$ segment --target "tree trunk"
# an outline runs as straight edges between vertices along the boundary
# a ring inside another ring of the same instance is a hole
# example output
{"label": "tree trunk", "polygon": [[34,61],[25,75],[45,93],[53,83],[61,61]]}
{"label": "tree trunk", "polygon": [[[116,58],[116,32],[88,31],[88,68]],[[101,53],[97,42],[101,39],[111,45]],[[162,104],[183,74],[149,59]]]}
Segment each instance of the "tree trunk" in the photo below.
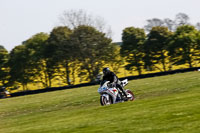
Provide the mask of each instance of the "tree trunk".
{"label": "tree trunk", "polygon": [[66,80],[68,81],[66,81],[68,85],[71,85],[70,76],[70,71],[69,62],[67,60],[65,64],[66,74]]}
{"label": "tree trunk", "polygon": [[51,78],[49,76],[48,81],[48,86],[51,87]]}
{"label": "tree trunk", "polygon": [[192,66],[193,68],[192,63],[190,59],[188,62],[190,68],[192,68]]}
{"label": "tree trunk", "polygon": [[187,53],[189,67],[192,68],[193,67],[192,64],[192,59],[190,55],[191,55],[190,50],[188,55]]}
{"label": "tree trunk", "polygon": [[142,73],[140,66],[137,66],[137,70],[139,75],[143,74]]}
{"label": "tree trunk", "polygon": [[162,50],[161,57],[162,57],[161,61],[163,66],[163,70],[166,71],[166,67],[165,58],[163,51]]}
{"label": "tree trunk", "polygon": [[75,65],[73,65],[72,70],[73,83],[71,84],[75,84],[76,77],[75,76],[76,68],[75,70]]}
{"label": "tree trunk", "polygon": [[48,84],[48,74],[46,70],[45,73],[45,81],[44,85],[46,86],[43,87],[49,87]]}
{"label": "tree trunk", "polygon": [[163,70],[166,71],[166,66],[164,57],[162,60]]}

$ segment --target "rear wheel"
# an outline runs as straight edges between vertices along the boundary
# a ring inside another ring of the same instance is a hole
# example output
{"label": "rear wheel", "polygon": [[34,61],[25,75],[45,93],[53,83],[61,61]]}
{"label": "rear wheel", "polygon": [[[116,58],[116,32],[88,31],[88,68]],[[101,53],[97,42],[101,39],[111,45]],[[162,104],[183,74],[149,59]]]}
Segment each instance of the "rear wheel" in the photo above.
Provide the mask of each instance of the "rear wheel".
{"label": "rear wheel", "polygon": [[113,99],[109,96],[107,100],[106,96],[100,96],[100,102],[102,106],[107,105],[109,105],[113,103],[112,100]]}
{"label": "rear wheel", "polygon": [[135,98],[135,97],[132,91],[128,90],[126,90],[127,96],[129,101],[133,101]]}

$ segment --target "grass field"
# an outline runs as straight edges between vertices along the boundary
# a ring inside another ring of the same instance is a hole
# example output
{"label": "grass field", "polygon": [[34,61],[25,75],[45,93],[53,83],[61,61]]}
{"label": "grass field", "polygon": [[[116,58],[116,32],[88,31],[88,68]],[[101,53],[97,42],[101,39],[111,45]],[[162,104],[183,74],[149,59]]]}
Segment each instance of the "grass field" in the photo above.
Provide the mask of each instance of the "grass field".
{"label": "grass field", "polygon": [[115,133],[119,132],[124,133],[200,133],[200,72],[191,72],[165,76],[143,79],[130,81],[129,85],[125,88],[129,88],[136,94],[136,101],[116,104],[102,107],[99,102],[99,95],[97,91],[98,86],[93,86],[45,93],[25,96],[4,99],[0,99],[0,133],[80,133],[96,133],[100,132],[111,133]]}

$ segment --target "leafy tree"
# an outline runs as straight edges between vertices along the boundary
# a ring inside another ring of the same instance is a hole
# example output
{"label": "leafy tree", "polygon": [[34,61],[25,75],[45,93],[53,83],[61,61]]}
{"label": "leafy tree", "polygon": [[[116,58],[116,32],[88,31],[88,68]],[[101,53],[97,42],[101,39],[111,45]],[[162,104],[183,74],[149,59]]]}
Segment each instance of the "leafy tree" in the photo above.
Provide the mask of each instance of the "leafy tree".
{"label": "leafy tree", "polygon": [[10,68],[10,76],[11,76],[9,80],[11,84],[12,83],[17,82],[22,84],[24,90],[27,89],[27,84],[30,82],[34,81],[34,77],[35,71],[31,71],[33,70],[31,65],[31,62],[29,62],[29,54],[27,50],[26,49],[25,45],[18,45],[20,46],[16,46],[10,53],[10,58],[8,63]]}
{"label": "leafy tree", "polygon": [[90,81],[94,81],[97,75],[104,64],[104,62],[109,54],[111,46],[111,39],[105,37],[105,34],[95,29],[94,27],[82,25],[74,29],[74,31],[72,35],[71,36],[71,41],[75,47],[78,59],[81,63],[79,76],[84,77],[82,76],[86,77],[86,79]]}
{"label": "leafy tree", "polygon": [[176,31],[172,37],[170,44],[169,51],[169,55],[171,56],[171,60],[175,65],[179,65],[187,63],[190,66],[188,67],[193,67],[193,64],[196,57],[200,57],[199,56],[198,52],[199,54],[198,48],[199,44],[198,43],[199,37],[199,33],[195,28],[194,26],[186,25],[182,25],[184,26],[179,26]]}
{"label": "leafy tree", "polygon": [[0,84],[4,85],[4,87],[8,79],[8,68],[6,64],[7,64],[8,58],[8,52],[4,47],[0,45]]}
{"label": "leafy tree", "polygon": [[23,44],[16,47],[11,51],[10,55],[10,59],[8,63],[10,68],[10,74],[11,78],[10,79],[10,83],[16,83],[14,82],[21,83],[25,91],[27,88],[27,84],[31,82],[42,82],[44,87],[50,86],[46,78],[48,75],[47,73],[50,68],[52,68],[51,66],[47,66],[46,62],[44,58],[44,48],[46,41],[48,38],[48,34],[44,33],[38,33],[27,40],[23,42]]}
{"label": "leafy tree", "polygon": [[[47,50],[50,55],[49,58],[52,58],[50,59],[54,60],[55,64],[59,64],[63,67],[60,67],[63,68],[64,66],[64,71],[61,69],[60,69],[61,77],[64,78],[64,81],[66,83],[69,85],[71,84],[70,75],[70,67],[71,67],[75,68],[76,66],[71,65],[73,61],[75,61],[76,52],[73,45],[70,41],[70,36],[72,33],[72,32],[68,27],[64,26],[60,26],[53,29],[48,40],[48,46]],[[63,76],[64,74],[64,77]]]}
{"label": "leafy tree", "polygon": [[[168,48],[169,39],[172,34],[168,29],[167,27],[153,27],[149,34],[148,33],[147,39],[145,45],[145,50],[147,55],[148,52],[148,55],[144,57],[148,57],[148,62],[145,63],[148,64],[150,62],[151,65],[149,66],[152,66],[156,64],[162,64],[162,69],[159,70],[163,71],[162,70],[166,71],[167,69],[166,64],[167,66],[167,62],[168,54],[167,56],[168,50],[167,52]],[[145,62],[147,60],[146,58]],[[157,68],[159,68],[158,66]]]}
{"label": "leafy tree", "polygon": [[131,71],[133,70],[137,70],[139,75],[142,73],[142,69],[143,63],[142,59],[144,55],[143,50],[143,46],[146,36],[144,30],[139,28],[129,27],[124,29],[122,35],[122,39],[123,43],[121,47],[121,55],[126,58],[124,59],[129,63],[125,66],[126,68],[126,69]]}
{"label": "leafy tree", "polygon": [[48,34],[42,32],[35,35],[28,39],[29,40],[24,41],[23,45],[25,45],[27,53],[29,53],[29,60],[30,64],[34,70],[35,80],[33,81],[37,82],[41,82],[43,85],[43,87],[47,87],[51,86],[51,81],[55,76],[54,77],[55,70],[54,63],[49,61],[45,56],[45,54],[46,42],[49,36]]}
{"label": "leafy tree", "polygon": [[121,48],[118,44],[112,43],[109,49],[107,50],[109,50],[108,54],[109,54],[106,59],[106,62],[110,63],[110,65],[112,69],[113,72],[117,74],[118,72],[119,74],[119,68],[122,67],[123,63],[124,65],[124,60],[122,56],[120,54],[120,48]]}
{"label": "leafy tree", "polygon": [[196,35],[196,43],[195,52],[196,50],[195,54],[195,58],[196,64],[199,64],[200,62],[200,32],[199,29]]}

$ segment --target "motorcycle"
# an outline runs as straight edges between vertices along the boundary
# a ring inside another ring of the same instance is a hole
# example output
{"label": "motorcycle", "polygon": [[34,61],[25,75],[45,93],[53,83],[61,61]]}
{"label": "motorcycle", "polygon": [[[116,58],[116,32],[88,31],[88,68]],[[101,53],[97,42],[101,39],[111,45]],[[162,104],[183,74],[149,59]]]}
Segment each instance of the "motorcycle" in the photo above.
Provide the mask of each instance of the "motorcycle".
{"label": "motorcycle", "polygon": [[6,98],[11,96],[10,92],[9,92],[3,87],[1,88],[0,89],[0,100],[2,98]]}
{"label": "motorcycle", "polygon": [[[100,96],[100,102],[102,106],[107,105],[113,104],[121,102],[125,102],[125,101],[124,99],[122,94],[123,94],[120,90],[115,87],[109,87],[110,85],[109,86],[109,81],[104,81],[104,83],[103,81],[98,89],[98,93],[102,96]],[[128,100],[126,100],[127,101],[133,101],[135,98],[134,94],[128,89],[125,90],[125,91],[127,95]],[[122,85],[122,87],[125,87],[128,83],[128,79],[124,79],[126,80],[121,81]]]}

